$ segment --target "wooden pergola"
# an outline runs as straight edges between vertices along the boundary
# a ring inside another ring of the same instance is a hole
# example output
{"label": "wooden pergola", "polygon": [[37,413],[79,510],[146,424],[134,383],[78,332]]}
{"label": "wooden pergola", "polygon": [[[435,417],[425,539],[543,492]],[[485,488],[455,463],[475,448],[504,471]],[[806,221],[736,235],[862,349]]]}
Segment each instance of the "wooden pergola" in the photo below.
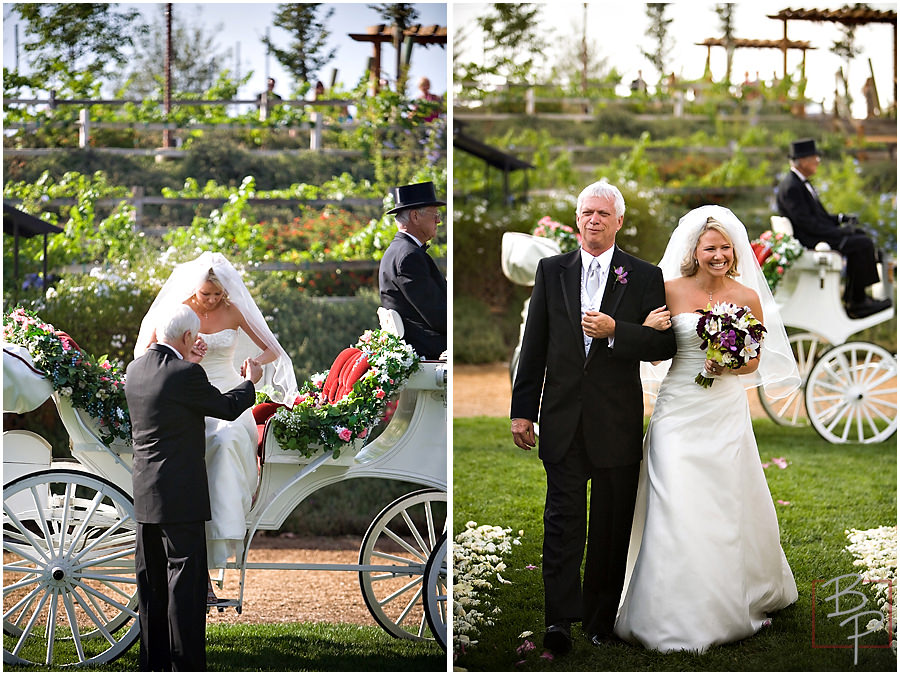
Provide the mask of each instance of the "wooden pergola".
{"label": "wooden pergola", "polygon": [[[832,22],[850,26],[856,26],[874,23],[892,24],[893,28],[893,95],[895,104],[897,100],[897,12],[890,10],[878,10],[867,8],[843,8],[834,10],[802,9],[788,9],[782,10],[777,14],[767,16],[772,19],[781,20],[783,24],[783,39],[787,40],[787,27],[788,21],[794,20],[820,22]],[[787,59],[785,52],[785,69]]]}
{"label": "wooden pergola", "polygon": [[400,33],[395,27],[382,24],[369,27],[366,33],[352,33],[348,36],[355,41],[364,42],[369,42],[373,44],[373,54],[370,70],[370,76],[373,80],[372,91],[376,94],[380,88],[381,58],[381,48],[384,43],[391,43],[397,51],[396,65],[397,71],[396,76],[399,81],[400,75],[400,48],[402,44],[407,43],[407,51],[406,62],[410,60],[412,45],[417,44],[428,46],[436,44],[445,46],[447,42],[447,27],[438,25],[424,26],[419,24],[409,27]]}
{"label": "wooden pergola", "polygon": [[[730,43],[733,48],[778,49],[784,53],[784,62],[783,77],[787,78],[787,52],[791,49],[802,50],[802,59],[801,72],[805,77],[806,50],[816,49],[809,42],[788,40],[786,37],[780,40],[764,40],[733,38]],[[707,47],[707,66],[709,66],[712,47],[728,47],[729,43],[723,38],[708,38],[702,42],[695,44]]]}

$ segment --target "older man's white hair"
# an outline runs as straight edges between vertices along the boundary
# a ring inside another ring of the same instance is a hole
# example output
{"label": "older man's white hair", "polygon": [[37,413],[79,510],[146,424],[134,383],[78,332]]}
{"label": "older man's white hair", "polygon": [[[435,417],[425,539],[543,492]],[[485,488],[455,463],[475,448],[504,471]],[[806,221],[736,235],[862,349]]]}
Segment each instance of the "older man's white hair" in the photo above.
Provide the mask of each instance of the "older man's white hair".
{"label": "older man's white hair", "polygon": [[417,212],[421,215],[425,215],[426,209],[430,207],[423,207],[419,208],[412,208],[404,209],[394,214],[395,219],[398,229],[405,229],[409,222],[413,211]]}
{"label": "older man's white hair", "polygon": [[162,314],[156,328],[157,340],[171,344],[179,342],[186,331],[190,331],[192,336],[196,337],[200,329],[200,318],[186,305],[180,304],[175,308]]}
{"label": "older man's white hair", "polygon": [[575,212],[577,218],[580,213],[584,200],[590,197],[611,198],[614,203],[615,213],[618,218],[624,216],[626,208],[624,198],[620,191],[614,186],[604,180],[601,180],[589,185],[582,190],[577,199]]}

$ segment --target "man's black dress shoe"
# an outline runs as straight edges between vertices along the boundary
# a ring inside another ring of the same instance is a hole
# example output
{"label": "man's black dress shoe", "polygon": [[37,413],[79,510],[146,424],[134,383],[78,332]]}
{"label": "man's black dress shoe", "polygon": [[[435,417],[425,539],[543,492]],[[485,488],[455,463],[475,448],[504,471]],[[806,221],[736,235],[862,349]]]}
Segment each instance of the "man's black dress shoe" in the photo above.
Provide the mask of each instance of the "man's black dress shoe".
{"label": "man's black dress shoe", "polygon": [[572,644],[570,625],[565,623],[549,625],[546,629],[543,641],[543,647],[557,654],[565,654],[571,650]]}
{"label": "man's black dress shoe", "polygon": [[868,297],[861,303],[848,305],[847,310],[847,314],[852,318],[856,319],[863,318],[884,310],[890,308],[892,304],[890,299],[876,300]]}

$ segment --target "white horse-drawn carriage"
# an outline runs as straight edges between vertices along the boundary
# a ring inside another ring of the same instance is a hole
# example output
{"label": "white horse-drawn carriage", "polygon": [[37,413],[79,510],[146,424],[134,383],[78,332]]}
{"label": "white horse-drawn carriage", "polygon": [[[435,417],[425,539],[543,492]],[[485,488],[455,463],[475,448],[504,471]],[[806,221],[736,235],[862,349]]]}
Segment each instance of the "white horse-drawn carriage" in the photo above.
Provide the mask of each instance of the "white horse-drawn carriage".
{"label": "white horse-drawn carriage", "polygon": [[[247,519],[243,551],[226,567],[240,574],[238,598],[217,605],[242,610],[247,569],[357,571],[365,603],[378,624],[396,638],[434,641],[446,649],[447,489],[446,419],[447,364],[443,361],[423,361],[402,390],[390,421],[378,436],[345,448],[336,460],[329,451],[307,458],[279,446],[268,423],[263,436],[258,489]],[[96,421],[53,391],[40,372],[35,372],[25,349],[4,345],[4,411],[27,412],[52,396],[70,438],[73,461],[51,461],[50,445],[37,434],[24,431],[4,432],[3,549],[4,664],[82,665],[107,662],[123,654],[139,637],[134,557],[135,531],[131,493],[131,448],[127,443],[102,443]],[[386,505],[369,526],[360,547],[358,564],[257,563],[247,560],[255,532],[278,529],[297,506],[320,488],[361,476],[410,482],[423,486]]]}
{"label": "white horse-drawn carriage", "polygon": [[[895,314],[892,307],[862,319],[849,318],[841,303],[841,277],[843,262],[841,255],[822,243],[815,251],[805,250],[786,272],[775,294],[804,385],[784,399],[769,399],[761,387],[757,389],[764,409],[777,424],[792,426],[811,424],[822,437],[832,443],[854,442],[873,443],[889,439],[897,429],[897,357],[875,343],[846,340],[856,333],[891,320]],[[506,277],[519,285],[533,285],[538,260],[561,251],[554,240],[509,231],[503,235],[501,265]],[[893,298],[893,263],[880,264],[882,281],[874,290],[878,298]],[[772,219],[773,231],[792,235],[790,220],[776,216]],[[509,374],[514,379],[522,333],[511,361]],[[522,332],[527,311],[527,300],[523,312]]]}

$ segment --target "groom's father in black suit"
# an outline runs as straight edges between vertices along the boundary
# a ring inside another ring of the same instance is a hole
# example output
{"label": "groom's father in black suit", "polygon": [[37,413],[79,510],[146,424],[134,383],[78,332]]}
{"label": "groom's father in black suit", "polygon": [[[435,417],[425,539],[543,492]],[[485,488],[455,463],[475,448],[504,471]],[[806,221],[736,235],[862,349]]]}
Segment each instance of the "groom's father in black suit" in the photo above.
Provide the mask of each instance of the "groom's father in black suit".
{"label": "groom's father in black suit", "polygon": [[382,306],[398,311],[404,326],[404,338],[422,358],[435,360],[447,349],[447,287],[446,280],[427,251],[427,242],[435,237],[441,218],[439,207],[446,203],[437,199],[433,182],[421,183],[397,187],[391,190],[395,205],[387,214],[394,214],[398,231],[381,260],[379,270],[379,287]]}
{"label": "groom's father in black suit", "polygon": [[[666,304],[662,271],[614,246],[616,234],[623,225],[625,206],[620,190],[604,181],[587,186],[577,199],[576,219],[583,246],[579,250],[543,259],[539,264],[529,305],[518,370],[512,393],[511,426],[515,443],[524,450],[535,446],[534,424],[540,411],[540,455],[548,478],[544,517],[543,570],[546,630],[543,646],[562,654],[571,648],[570,623],[581,620],[584,633],[598,646],[611,639],[623,584],[642,453],[643,403],[638,362],[670,359],[677,349],[671,327],[662,333],[642,325],[649,312]],[[591,480],[590,525],[587,529],[586,488]],[[587,530],[587,552],[583,585],[580,572]]]}
{"label": "groom's father in black suit", "polygon": [[807,248],[814,249],[817,244],[824,241],[833,249],[839,251],[846,259],[847,273],[844,296],[847,313],[853,318],[861,318],[891,307],[890,299],[876,300],[866,294],[866,287],[879,281],[874,245],[868,235],[855,227],[857,218],[844,214],[830,215],[819,200],[818,194],[808,179],[817,172],[821,160],[814,139],[804,139],[792,142],[790,157],[791,168],[778,187],[776,200],[779,213],[790,219],[795,237]]}
{"label": "groom's father in black suit", "polygon": [[133,490],[137,536],[135,560],[141,629],[140,662],[141,671],[202,671],[206,669],[205,639],[207,576],[205,521],[211,518],[205,459],[205,416],[233,420],[254,403],[254,383],[261,377],[261,367],[245,361],[244,367],[248,380],[224,394],[210,384],[204,370],[195,362],[201,357],[192,350],[200,328],[199,318],[188,306],[178,305],[156,328],[157,342],[127,367],[125,391],[132,424],[133,448]]}

